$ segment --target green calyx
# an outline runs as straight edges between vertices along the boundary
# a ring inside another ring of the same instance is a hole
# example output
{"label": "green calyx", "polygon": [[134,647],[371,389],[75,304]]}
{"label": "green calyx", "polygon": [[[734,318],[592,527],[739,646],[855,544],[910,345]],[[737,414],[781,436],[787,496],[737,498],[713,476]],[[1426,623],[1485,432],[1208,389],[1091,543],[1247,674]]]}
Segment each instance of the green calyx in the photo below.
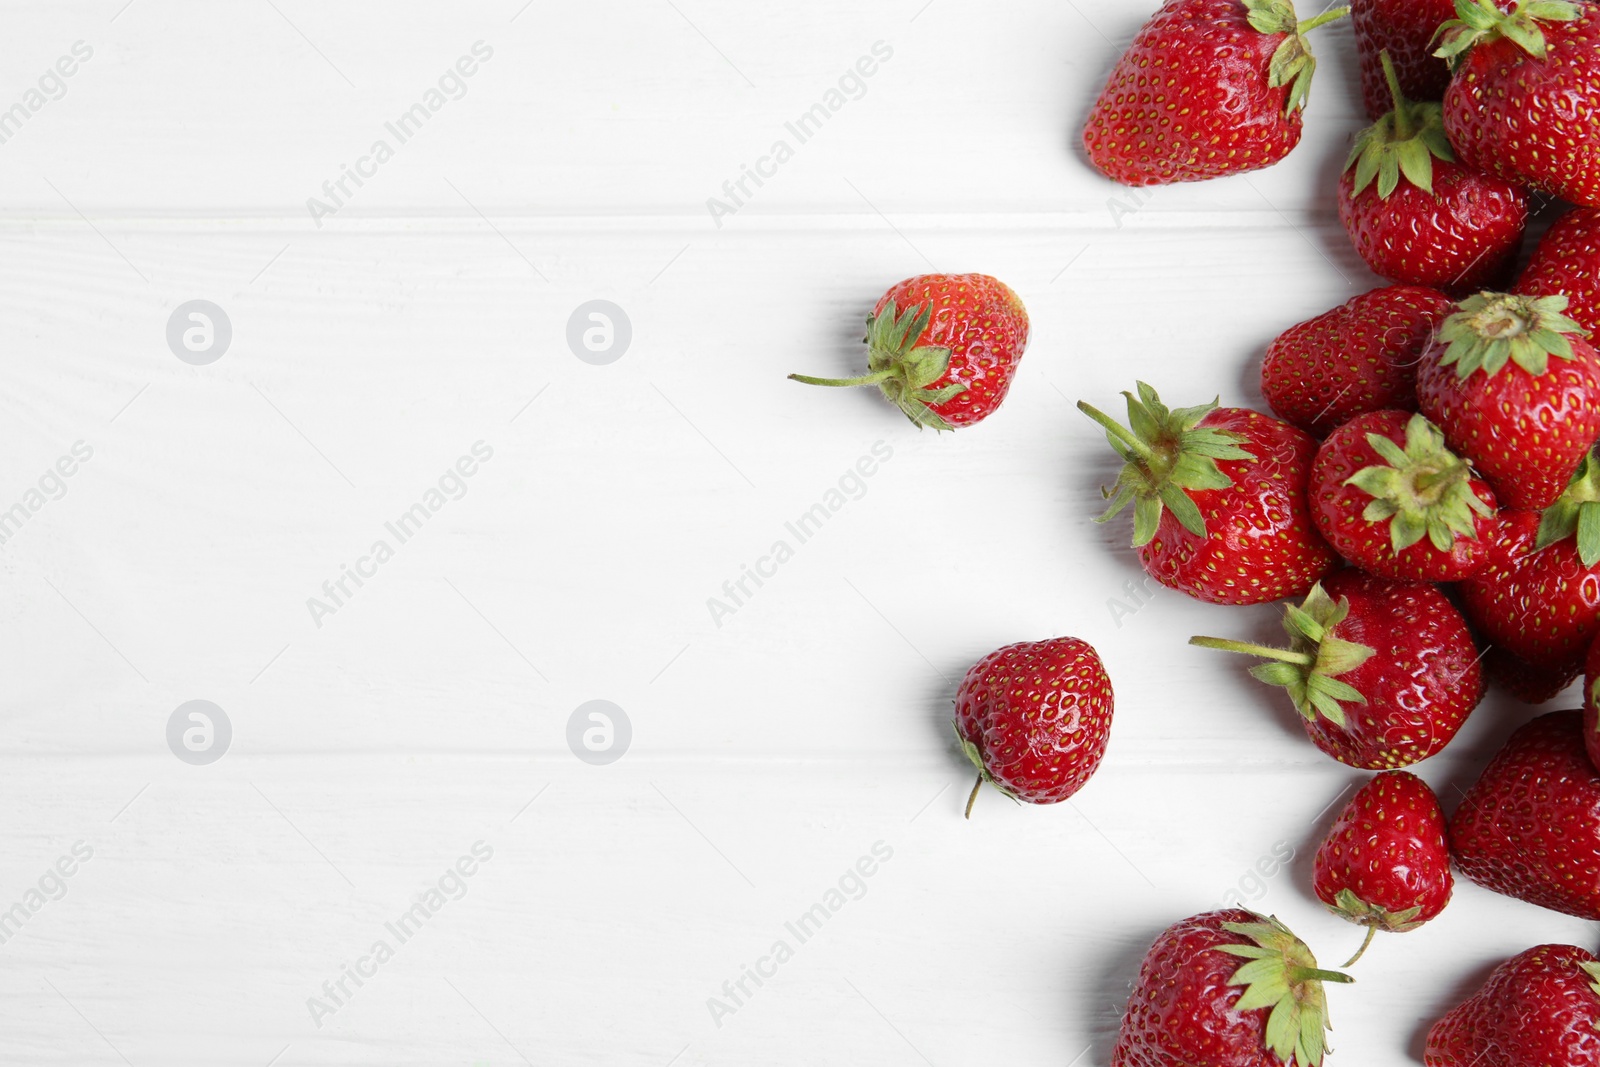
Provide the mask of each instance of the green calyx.
{"label": "green calyx", "polygon": [[916,425],[942,431],[954,428],[932,408],[966,391],[966,385],[955,381],[934,389],[933,384],[946,374],[952,355],[949,347],[917,345],[930,320],[932,305],[924,304],[898,311],[891,299],[881,313],[869,317],[867,334],[869,374],[847,379],[829,379],[793,374],[789,378],[806,384],[835,387],[874,385]]}
{"label": "green calyx", "polygon": [[1417,919],[1421,912],[1421,906],[1416,906],[1396,912],[1363,901],[1351,890],[1347,888],[1336,893],[1334,904],[1329,906],[1329,910],[1350,922],[1366,927],[1366,936],[1357,952],[1341,966],[1348,968],[1358,962],[1372,942],[1377,931],[1396,932],[1405,932],[1416,929],[1422,925]]}
{"label": "green calyx", "polygon": [[1330,1029],[1324,982],[1349,983],[1354,980],[1341,973],[1319,969],[1312,951],[1275,917],[1257,916],[1259,922],[1222,924],[1224,930],[1248,939],[1252,943],[1221,945],[1216,950],[1247,960],[1228,980],[1230,985],[1246,987],[1233,1008],[1237,1013],[1270,1008],[1264,1043],[1281,1062],[1298,1067],[1319,1067],[1327,1050],[1326,1033]]}
{"label": "green calyx", "polygon": [[1503,38],[1512,42],[1536,59],[1544,60],[1547,54],[1547,42],[1540,23],[1574,21],[1581,16],[1579,5],[1564,0],[1518,0],[1510,12],[1503,11],[1494,0],[1455,0],[1457,18],[1443,23],[1435,37],[1442,45],[1433,55],[1447,60],[1454,70],[1466,52],[1476,45]]}
{"label": "green calyx", "polygon": [[1346,170],[1355,169],[1354,194],[1359,195],[1376,180],[1379,199],[1387,199],[1398,187],[1402,175],[1412,186],[1432,194],[1433,160],[1454,161],[1454,153],[1445,135],[1441,105],[1435,102],[1409,102],[1404,97],[1389,54],[1385,50],[1380,57],[1395,107],[1358,135],[1346,164]]}
{"label": "green calyx", "polygon": [[1600,997],[1600,962],[1587,962],[1578,964],[1589,979],[1591,990]]}
{"label": "green calyx", "polygon": [[1167,508],[1185,529],[1199,538],[1206,535],[1205,519],[1187,492],[1191,490],[1225,489],[1234,484],[1217,466],[1217,460],[1255,460],[1254,455],[1240,448],[1241,435],[1199,425],[1217,406],[1217,402],[1188,408],[1168,409],[1149,385],[1139,381],[1136,395],[1125,392],[1130,430],[1085,402],[1078,402],[1077,407],[1106,431],[1108,443],[1126,461],[1114,487],[1101,492],[1112,503],[1096,521],[1107,522],[1132,501],[1134,508],[1134,548],[1148,544],[1155,535],[1163,510]]}
{"label": "green calyx", "polygon": [[1585,568],[1600,562],[1600,460],[1592,453],[1585,457],[1561,497],[1543,512],[1536,536],[1536,549],[1543,549],[1568,537],[1575,537],[1578,554]]}
{"label": "green calyx", "polygon": [[964,817],[969,819],[975,802],[982,787],[986,782],[992,785],[1004,795],[1020,804],[1015,795],[996,779],[987,768],[978,746],[961,735],[958,724],[952,724],[956,726],[957,737],[963,752],[978,772],[978,777],[970,794],[966,805]]}
{"label": "green calyx", "polygon": [[1373,648],[1333,636],[1333,631],[1350,614],[1348,597],[1335,601],[1316,583],[1301,606],[1287,606],[1283,624],[1290,638],[1290,648],[1284,649],[1212,637],[1192,637],[1190,645],[1260,657],[1269,661],[1251,668],[1250,674],[1264,684],[1286,687],[1298,712],[1309,722],[1320,716],[1340,727],[1346,726],[1345,704],[1367,704],[1363,694],[1337,677],[1355,669],[1376,653]]}
{"label": "green calyx", "polygon": [[1388,521],[1392,548],[1397,556],[1426,537],[1441,552],[1450,552],[1457,536],[1477,539],[1475,516],[1492,517],[1495,511],[1473,490],[1471,467],[1446,448],[1442,432],[1421,415],[1415,415],[1408,421],[1404,447],[1381,434],[1367,434],[1367,442],[1385,462],[1364,468],[1345,481],[1373,497],[1361,515],[1369,524]]}
{"label": "green calyx", "polygon": [[1320,26],[1350,15],[1350,7],[1336,8],[1306,21],[1300,21],[1291,0],[1244,0],[1251,26],[1263,34],[1288,34],[1271,57],[1269,68],[1269,86],[1273,88],[1291,86],[1284,115],[1289,116],[1305,108],[1316,68],[1316,60],[1304,35]]}
{"label": "green calyx", "polygon": [[1569,302],[1565,295],[1538,297],[1483,292],[1458,303],[1458,310],[1443,322],[1437,336],[1448,345],[1440,364],[1455,367],[1458,378],[1464,380],[1479,369],[1491,378],[1511,362],[1535,377],[1545,374],[1550,356],[1571,361],[1575,358],[1568,334],[1587,338],[1588,332],[1564,314]]}

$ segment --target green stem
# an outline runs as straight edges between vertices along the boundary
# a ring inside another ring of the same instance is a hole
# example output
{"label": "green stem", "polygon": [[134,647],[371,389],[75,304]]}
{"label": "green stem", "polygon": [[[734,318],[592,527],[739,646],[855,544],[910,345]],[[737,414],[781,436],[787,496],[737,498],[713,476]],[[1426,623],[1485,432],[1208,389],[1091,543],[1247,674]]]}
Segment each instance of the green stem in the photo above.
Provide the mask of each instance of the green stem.
{"label": "green stem", "polygon": [[1374,923],[1367,926],[1367,932],[1364,941],[1356,953],[1342,966],[1348,968],[1354,965],[1363,955],[1373,941],[1378,928]]}
{"label": "green stem", "polygon": [[1076,405],[1078,409],[1125,445],[1136,455],[1148,463],[1154,458],[1154,451],[1150,446],[1113,419],[1086,402],[1080,400]]}
{"label": "green stem", "polygon": [[1310,19],[1298,23],[1295,32],[1303,34],[1309,32],[1329,23],[1345,18],[1351,14],[1351,7],[1346,6],[1339,8],[1332,9]]}
{"label": "green stem", "polygon": [[1410,140],[1415,135],[1407,116],[1407,101],[1399,84],[1398,77],[1388,52],[1385,50],[1379,55],[1384,74],[1394,105],[1394,126],[1396,141]]}
{"label": "green stem", "polygon": [[1189,643],[1195,646],[1271,659],[1302,666],[1313,666],[1317,660],[1312,655],[1290,650],[1219,638],[1196,636],[1190,638]]}
{"label": "green stem", "polygon": [[896,375],[892,369],[886,369],[855,378],[843,379],[828,379],[796,374],[789,375],[788,379],[812,385],[835,387],[848,387],[878,384]]}
{"label": "green stem", "polygon": [[978,796],[984,781],[984,776],[980,774],[971,792],[965,809],[964,818],[969,819],[975,802]]}
{"label": "green stem", "polygon": [[1287,977],[1290,983],[1299,984],[1313,980],[1346,984],[1352,984],[1355,980],[1347,975],[1337,972],[1297,966],[1292,966],[1287,969]]}

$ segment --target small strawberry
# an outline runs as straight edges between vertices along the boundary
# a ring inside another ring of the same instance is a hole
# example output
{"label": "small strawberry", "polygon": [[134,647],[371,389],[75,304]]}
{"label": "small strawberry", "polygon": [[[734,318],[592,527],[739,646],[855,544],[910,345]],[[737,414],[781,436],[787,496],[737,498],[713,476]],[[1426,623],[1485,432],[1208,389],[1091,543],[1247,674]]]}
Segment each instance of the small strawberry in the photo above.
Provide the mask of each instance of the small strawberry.
{"label": "small strawberry", "polygon": [[1240,909],[1210,912],[1175,923],[1158,936],[1144,958],[1111,1053],[1111,1067],[1317,1067],[1323,1062],[1329,1025],[1324,982],[1349,983],[1349,976],[1319,969],[1314,954],[1279,921]]}
{"label": "small strawberry", "polygon": [[1362,94],[1368,118],[1376,120],[1388,111],[1393,99],[1379,58],[1386,52],[1390,55],[1403,93],[1412,100],[1441,101],[1450,79],[1449,64],[1433,55],[1435,37],[1441,25],[1455,16],[1454,0],[1352,0],[1352,23],[1360,69]]}
{"label": "small strawberry", "polygon": [[1311,741],[1330,757],[1353,767],[1378,771],[1407,766],[1439,752],[1455,735],[1481,696],[1482,684],[1476,649],[1463,617],[1437,589],[1427,584],[1394,582],[1352,570],[1336,572],[1312,590],[1302,607],[1287,607],[1284,625],[1292,641],[1288,650],[1211,637],[1192,637],[1190,644],[1269,659],[1250,671],[1265,684],[1286,687]]}
{"label": "small strawberry", "polygon": [[1486,483],[1474,476],[1468,464],[1445,448],[1441,432],[1422,416],[1398,411],[1381,411],[1359,416],[1338,429],[1323,442],[1313,466],[1309,491],[1313,518],[1321,535],[1347,560],[1366,571],[1389,578],[1435,582],[1457,581],[1479,568],[1486,558],[1487,540],[1495,528],[1495,497]]}
{"label": "small strawberry", "polygon": [[1580,710],[1545,713],[1516,730],[1465,795],[1450,822],[1452,848],[1460,874],[1483,887],[1540,906],[1591,920],[1600,920],[1600,775],[1586,753]]}
{"label": "small strawberry", "polygon": [[1407,932],[1438,916],[1449,902],[1453,889],[1446,821],[1434,792],[1419,778],[1405,771],[1380,773],[1361,788],[1342,811],[1314,857],[1314,892],[1336,914],[1367,929],[1366,940],[1346,968],[1358,961],[1378,931]]}
{"label": "small strawberry", "polygon": [[1339,218],[1360,256],[1376,274],[1400,283],[1428,286],[1460,294],[1507,282],[1523,238],[1528,215],[1527,195],[1520,187],[1459,165],[1445,135],[1440,105],[1432,102],[1409,103],[1402,94],[1387,54],[1382,61],[1394,99],[1394,109],[1358,135],[1339,185]]}
{"label": "small strawberry", "polygon": [[1493,487],[1502,507],[1541,510],[1559,497],[1600,432],[1600,357],[1584,338],[1584,330],[1563,314],[1568,302],[1563,296],[1532,297],[1483,293],[1461,302],[1423,355],[1418,376],[1419,410],[1443,430],[1449,449],[1471,462]]}
{"label": "small strawberry", "polygon": [[991,415],[1005,399],[1029,339],[1030,323],[1021,299],[1001,281],[983,274],[913,276],[891,288],[881,297],[867,321],[868,375],[847,379],[823,379],[791,373],[790,378],[810,385],[835,386],[875,385],[918,426],[946,430],[972,425]]}
{"label": "small strawberry", "polygon": [[1119,60],[1091,112],[1083,137],[1090,162],[1105,175],[1126,185],[1141,186],[1208,179],[1262,168],[1279,162],[1300,142],[1302,117],[1316,64],[1303,34],[1349,13],[1345,7],[1299,23],[1291,0],[1166,0]]}
{"label": "small strawberry", "polygon": [[1444,123],[1449,139],[1465,166],[1590,207],[1600,207],[1600,127],[1594,119],[1600,112],[1600,3],[1559,0],[1513,0],[1506,12],[1496,0],[1459,0],[1459,18],[1444,25],[1438,55],[1452,62],[1453,76],[1444,98]]}
{"label": "small strawberry", "polygon": [[1102,493],[1113,502],[1098,521],[1106,522],[1131,502],[1134,506],[1134,545],[1146,572],[1162,584],[1204,601],[1240,606],[1302,596],[1333,567],[1337,559],[1312,526],[1306,503],[1306,484],[1317,443],[1309,435],[1285,423],[1250,410],[1207,405],[1173,410],[1163,406],[1153,389],[1141,382],[1136,396],[1125,393],[1132,432],[1083,401],[1077,406],[1106,431],[1108,443],[1126,461],[1114,489]]}
{"label": "small strawberry", "polygon": [[1600,329],[1600,210],[1579,208],[1568,212],[1554,223],[1539,243],[1529,264],[1519,279],[1513,291],[1523,295],[1564,295],[1569,299],[1568,316],[1591,333]]}
{"label": "small strawberry", "polygon": [[1424,1055],[1424,1067],[1590,1067],[1600,1063],[1600,961],[1583,949],[1571,945],[1547,944],[1529,949],[1498,966],[1478,992],[1445,1015],[1429,1030]]}
{"label": "small strawberry", "polygon": [[1415,383],[1418,357],[1455,304],[1442,293],[1417,286],[1390,286],[1359,295],[1342,306],[1288,329],[1271,343],[1262,364],[1261,389],[1269,405],[1279,417],[1319,438],[1355,416],[1382,409],[1416,410]]}
{"label": "small strawberry", "polygon": [[1094,648],[1077,638],[1067,637],[1009,645],[986,656],[967,672],[957,692],[954,726],[963,750],[980,774],[967,803],[967,816],[984,782],[989,782],[1010,798],[1036,804],[1061,803],[1077,793],[1098,769],[1107,747],[1113,714],[1113,695],[1110,681]]}

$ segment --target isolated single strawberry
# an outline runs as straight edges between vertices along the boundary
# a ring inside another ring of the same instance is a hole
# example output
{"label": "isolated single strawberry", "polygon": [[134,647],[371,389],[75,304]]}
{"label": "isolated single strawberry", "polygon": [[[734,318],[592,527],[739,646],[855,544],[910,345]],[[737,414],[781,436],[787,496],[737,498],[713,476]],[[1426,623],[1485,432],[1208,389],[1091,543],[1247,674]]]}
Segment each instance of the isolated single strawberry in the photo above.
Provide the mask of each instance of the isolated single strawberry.
{"label": "isolated single strawberry", "polygon": [[1571,945],[1545,944],[1525,951],[1498,966],[1478,992],[1445,1015],[1429,1029],[1424,1055],[1425,1067],[1593,1067],[1600,1062],[1600,962],[1588,951]]}
{"label": "isolated single strawberry", "polygon": [[1428,101],[1410,103],[1401,93],[1393,67],[1386,55],[1381,59],[1393,97],[1393,109],[1357,136],[1340,182],[1338,200],[1340,221],[1362,259],[1376,274],[1400,283],[1428,286],[1458,295],[1507,284],[1522,241],[1528,215],[1527,195],[1519,186],[1458,164],[1445,135],[1440,104]]}
{"label": "isolated single strawberry", "polygon": [[1454,302],[1436,290],[1414,286],[1390,286],[1369,291],[1328,312],[1290,328],[1271,343],[1262,362],[1261,389],[1274,414],[1320,439],[1356,415],[1385,409],[1416,410],[1416,368],[1420,354],[1439,325],[1454,309]]}
{"label": "isolated single strawberry", "polygon": [[1441,25],[1455,16],[1454,0],[1352,0],[1352,24],[1358,57],[1363,101],[1369,118],[1376,120],[1392,107],[1392,95],[1379,59],[1386,51],[1392,59],[1403,94],[1415,101],[1441,101],[1450,79],[1449,64],[1434,55],[1434,39]]}
{"label": "isolated single strawberry", "polygon": [[1171,925],[1158,937],[1144,957],[1111,1054],[1110,1067],[1318,1067],[1323,1062],[1329,1025],[1324,982],[1349,983],[1349,976],[1320,969],[1310,949],[1277,920],[1238,908],[1198,915]]}
{"label": "isolated single strawberry", "polygon": [[1600,46],[1600,5],[1590,0],[1509,0],[1504,11],[1497,0],[1460,0],[1457,19],[1444,24],[1438,55],[1451,61],[1454,74],[1443,101],[1445,129],[1462,162],[1469,167],[1589,207],[1600,207]]}
{"label": "isolated single strawberry", "polygon": [[967,672],[956,694],[954,727],[962,748],[980,775],[967,803],[967,815],[985,781],[1013,799],[1037,804],[1060,803],[1077,793],[1098,769],[1108,744],[1113,714],[1112,684],[1094,648],[1080,639],[1063,637],[1015,644],[990,653]]}
{"label": "isolated single strawberry", "polygon": [[1471,462],[1493,487],[1502,508],[1545,509],[1559,497],[1600,433],[1600,358],[1580,327],[1563,313],[1568,303],[1564,296],[1535,297],[1482,293],[1461,302],[1422,356],[1418,380],[1419,410],[1443,430],[1449,449]]}
{"label": "isolated single strawberry", "polygon": [[1546,713],[1517,729],[1466,794],[1449,823],[1452,848],[1459,873],[1482,887],[1543,907],[1591,920],[1600,920],[1600,775],[1586,752],[1581,710]]}
{"label": "isolated single strawberry", "polygon": [[1482,681],[1477,652],[1463,617],[1439,590],[1425,583],[1397,582],[1350,569],[1334,573],[1312,589],[1302,606],[1287,606],[1283,625],[1291,640],[1287,649],[1212,637],[1191,637],[1193,645],[1254,656],[1269,660],[1251,669],[1252,676],[1267,684],[1286,688],[1312,742],[1333,759],[1361,769],[1382,770],[1407,766],[1437,753],[1453,738],[1482,695]]}
{"label": "isolated single strawberry", "polygon": [[1569,299],[1567,315],[1591,334],[1600,329],[1600,210],[1580,208],[1568,212],[1555,222],[1540,241],[1528,266],[1520,277],[1513,291],[1519,294],[1532,296],[1563,295]]}
{"label": "isolated single strawberry", "polygon": [[1408,772],[1392,771],[1377,775],[1363,786],[1342,811],[1315,855],[1313,888],[1318,898],[1336,914],[1368,929],[1365,942],[1345,967],[1357,962],[1377,931],[1407,932],[1438,916],[1449,902],[1453,888],[1446,820],[1435,795],[1425,782]]}
{"label": "isolated single strawberry", "polygon": [[984,274],[914,276],[892,287],[881,297],[867,321],[868,374],[856,378],[825,379],[791,373],[790,378],[810,385],[837,386],[875,385],[916,425],[944,431],[972,425],[991,415],[1005,399],[1030,337],[1029,317],[1020,298],[1002,282]]}
{"label": "isolated single strawberry", "polygon": [[1090,162],[1108,177],[1125,185],[1140,186],[1200,180],[1264,168],[1280,161],[1300,142],[1302,118],[1316,63],[1302,34],[1349,12],[1345,8],[1299,23],[1291,0],[1168,0],[1140,31],[1118,62],[1090,114],[1083,137]]}
{"label": "isolated single strawberry", "polygon": [[1487,540],[1495,528],[1496,502],[1491,488],[1444,445],[1442,433],[1422,416],[1399,411],[1380,411],[1359,416],[1333,432],[1320,446],[1312,471],[1309,491],[1313,518],[1321,535],[1347,560],[1366,571],[1389,578],[1435,582],[1457,581],[1476,571],[1486,560]]}
{"label": "isolated single strawberry", "polygon": [[1169,410],[1149,386],[1140,382],[1137,396],[1125,392],[1131,431],[1081,400],[1078,407],[1106,431],[1108,443],[1126,461],[1114,488],[1102,492],[1112,503],[1097,521],[1106,522],[1132,502],[1134,509],[1134,545],[1145,571],[1162,584],[1207,602],[1241,605],[1301,596],[1337,563],[1335,554],[1315,531],[1306,506],[1306,485],[1317,442],[1303,431],[1255,411],[1209,405]]}

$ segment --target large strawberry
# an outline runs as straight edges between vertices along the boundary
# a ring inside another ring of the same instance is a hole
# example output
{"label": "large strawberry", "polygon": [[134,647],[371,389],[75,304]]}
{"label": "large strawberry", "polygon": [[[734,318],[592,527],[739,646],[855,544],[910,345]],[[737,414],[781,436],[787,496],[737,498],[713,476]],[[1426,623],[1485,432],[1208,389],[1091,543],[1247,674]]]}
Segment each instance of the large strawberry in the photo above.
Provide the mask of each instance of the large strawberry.
{"label": "large strawberry", "polygon": [[1392,97],[1379,58],[1386,52],[1391,56],[1403,93],[1412,100],[1441,101],[1450,79],[1449,64],[1433,55],[1438,28],[1455,15],[1454,0],[1352,0],[1352,23],[1359,62],[1362,94],[1368,117],[1375,120],[1390,109]]}
{"label": "large strawberry", "polygon": [[788,377],[807,384],[829,386],[875,385],[917,426],[946,430],[972,425],[991,415],[1006,397],[1030,336],[1029,318],[1020,298],[1002,282],[983,274],[913,276],[887,290],[867,319],[868,374],[856,378],[829,379],[793,374]]}
{"label": "large strawberry", "polygon": [[1571,710],[1544,714],[1516,730],[1465,795],[1450,822],[1452,848],[1460,874],[1483,887],[1540,906],[1591,920],[1600,920],[1600,775],[1585,750],[1581,711]]}
{"label": "large strawberry", "polygon": [[1281,418],[1319,438],[1355,416],[1383,409],[1415,410],[1416,367],[1421,352],[1455,304],[1436,290],[1413,286],[1389,286],[1354,297],[1344,305],[1288,329],[1270,344],[1262,365],[1261,389],[1270,407]]}
{"label": "large strawberry", "polygon": [[1357,962],[1377,931],[1407,932],[1438,916],[1449,902],[1453,889],[1446,821],[1434,792],[1419,778],[1405,771],[1380,773],[1360,789],[1342,811],[1315,855],[1313,888],[1318,898],[1336,914],[1367,929],[1366,940],[1345,967]]}
{"label": "large strawberry", "polygon": [[1510,0],[1508,12],[1495,0],[1459,0],[1459,18],[1445,24],[1439,55],[1452,61],[1454,73],[1444,98],[1444,122],[1449,139],[1465,165],[1588,207],[1600,207],[1600,39],[1600,3],[1559,0]]}
{"label": "large strawberry", "polygon": [[1600,962],[1589,951],[1570,945],[1548,944],[1529,949],[1500,965],[1476,994],[1449,1012],[1429,1030],[1424,1055],[1425,1067],[1592,1067],[1600,1062]]}
{"label": "large strawberry", "polygon": [[1527,195],[1519,186],[1460,165],[1446,139],[1439,103],[1406,101],[1387,55],[1382,60],[1394,99],[1393,109],[1357,137],[1340,181],[1338,200],[1340,221],[1363,260],[1376,274],[1400,283],[1429,286],[1460,295],[1509,281],[1511,268],[1522,241],[1528,215]]}
{"label": "large strawberry", "polygon": [[1336,564],[1336,556],[1316,532],[1307,513],[1306,485],[1317,442],[1303,431],[1255,411],[1206,405],[1169,410],[1148,385],[1140,382],[1137,397],[1125,392],[1131,431],[1083,401],[1077,406],[1106,431],[1108,441],[1125,462],[1114,489],[1103,492],[1113,502],[1098,521],[1107,521],[1131,502],[1134,506],[1134,544],[1146,572],[1162,584],[1209,602],[1242,605],[1301,596]]}
{"label": "large strawberry", "polygon": [[1567,315],[1590,333],[1600,330],[1600,210],[1580,208],[1568,212],[1555,222],[1540,241],[1529,264],[1515,286],[1514,292],[1525,295],[1565,295],[1569,300]]}
{"label": "large strawberry", "polygon": [[1288,606],[1283,624],[1292,642],[1287,650],[1208,636],[1191,638],[1191,644],[1268,659],[1250,671],[1259,681],[1286,688],[1312,742],[1336,760],[1361,769],[1382,770],[1407,766],[1439,752],[1455,735],[1481,696],[1482,684],[1476,649],[1463,617],[1435,587],[1422,583],[1402,583],[1347,569],[1334,574],[1315,587],[1301,607]]}
{"label": "large strawberry", "polygon": [[1148,950],[1131,994],[1111,1056],[1111,1067],[1316,1067],[1323,1062],[1329,1025],[1324,982],[1351,982],[1348,976],[1320,969],[1310,949],[1277,920],[1235,908],[1195,916],[1169,926]]}
{"label": "large strawberry", "polygon": [[1010,645],[988,655],[969,670],[958,689],[954,725],[960,744],[980,775],[966,804],[968,816],[984,781],[1013,799],[1039,804],[1062,802],[1076,794],[1097,770],[1107,747],[1113,714],[1113,691],[1095,648],[1077,638],[1065,637]]}
{"label": "large strawberry", "polygon": [[1089,116],[1083,142],[1092,165],[1117,182],[1137,186],[1207,179],[1262,168],[1280,161],[1300,142],[1302,116],[1316,64],[1302,34],[1349,12],[1344,8],[1299,23],[1291,0],[1168,0],[1140,31],[1117,64]]}
{"label": "large strawberry", "polygon": [[1503,508],[1544,509],[1559,497],[1600,432],[1600,357],[1585,339],[1583,329],[1563,314],[1568,302],[1563,296],[1534,297],[1483,293],[1463,301],[1422,356],[1418,380],[1419,410],[1443,430],[1448,447],[1471,463],[1490,482]]}
{"label": "large strawberry", "polygon": [[1439,582],[1457,581],[1481,567],[1486,559],[1487,541],[1495,526],[1495,497],[1486,483],[1474,476],[1468,464],[1445,448],[1441,432],[1422,416],[1398,411],[1381,411],[1359,416],[1335,431],[1322,443],[1312,470],[1310,490],[1313,517],[1319,531],[1342,556],[1368,572],[1390,578]]}

